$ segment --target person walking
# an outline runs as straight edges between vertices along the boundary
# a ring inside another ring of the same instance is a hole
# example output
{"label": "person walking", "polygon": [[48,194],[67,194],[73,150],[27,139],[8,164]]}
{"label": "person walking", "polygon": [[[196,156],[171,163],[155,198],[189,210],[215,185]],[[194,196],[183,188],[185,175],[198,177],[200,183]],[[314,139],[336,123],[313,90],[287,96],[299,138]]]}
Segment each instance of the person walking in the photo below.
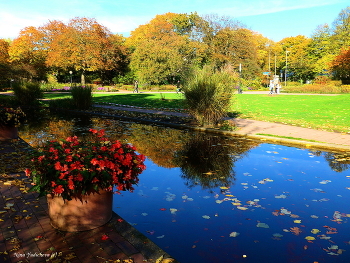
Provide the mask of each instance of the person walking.
{"label": "person walking", "polygon": [[176,93],[178,93],[176,94],[181,93],[181,84],[179,80],[178,79],[176,86]]}
{"label": "person walking", "polygon": [[269,90],[270,90],[269,94],[273,94],[274,90],[274,82],[271,78],[269,85]]}
{"label": "person walking", "polygon": [[139,92],[138,89],[138,83],[137,79],[134,83],[134,88],[133,93],[136,93],[134,92],[138,93]]}

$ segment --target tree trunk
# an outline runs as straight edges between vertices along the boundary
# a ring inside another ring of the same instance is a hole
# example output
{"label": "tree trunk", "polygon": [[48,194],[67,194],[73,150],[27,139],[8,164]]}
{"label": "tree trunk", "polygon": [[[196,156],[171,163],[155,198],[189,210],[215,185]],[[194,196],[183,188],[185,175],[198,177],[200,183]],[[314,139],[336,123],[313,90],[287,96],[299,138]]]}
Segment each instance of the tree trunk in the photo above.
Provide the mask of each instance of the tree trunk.
{"label": "tree trunk", "polygon": [[85,79],[84,70],[81,75],[81,84],[84,85],[85,85]]}

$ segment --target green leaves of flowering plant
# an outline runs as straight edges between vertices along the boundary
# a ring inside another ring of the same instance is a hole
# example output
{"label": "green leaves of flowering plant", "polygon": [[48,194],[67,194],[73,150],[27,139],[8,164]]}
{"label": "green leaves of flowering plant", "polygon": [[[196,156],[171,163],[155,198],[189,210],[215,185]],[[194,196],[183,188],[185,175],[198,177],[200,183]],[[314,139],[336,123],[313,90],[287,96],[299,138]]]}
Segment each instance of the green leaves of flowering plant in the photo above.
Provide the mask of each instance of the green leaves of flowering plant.
{"label": "green leaves of flowering plant", "polygon": [[145,156],[141,154],[137,154],[135,147],[129,144],[118,141],[112,142],[105,137],[104,130],[99,131],[90,129],[94,138],[90,141],[80,141],[77,136],[69,137],[65,140],[58,140],[48,141],[44,146],[33,153],[32,160],[32,167],[25,170],[27,176],[32,177],[34,186],[30,190],[37,192],[42,196],[49,194],[61,196],[65,200],[70,200],[73,198],[77,198],[81,199],[81,196],[102,190],[112,191],[116,186],[116,192],[125,191],[134,191],[133,185],[138,182],[138,175],[141,174],[146,167],[144,164]]}
{"label": "green leaves of flowering plant", "polygon": [[25,119],[25,113],[18,107],[17,109],[6,107],[2,105],[0,105],[0,126],[12,126],[17,127],[21,125],[21,123],[23,123]]}

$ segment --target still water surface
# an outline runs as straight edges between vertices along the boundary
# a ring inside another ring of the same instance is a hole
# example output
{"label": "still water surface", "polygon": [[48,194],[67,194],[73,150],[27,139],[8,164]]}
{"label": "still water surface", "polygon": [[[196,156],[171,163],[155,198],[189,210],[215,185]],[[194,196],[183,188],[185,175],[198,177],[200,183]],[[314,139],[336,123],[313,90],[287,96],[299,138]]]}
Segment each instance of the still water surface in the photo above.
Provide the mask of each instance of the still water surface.
{"label": "still water surface", "polygon": [[240,138],[228,138],[219,136],[95,117],[63,117],[53,116],[40,124],[26,126],[19,135],[35,147],[47,139],[58,138],[65,138],[74,134],[84,136],[89,128],[106,129],[106,133],[114,139],[126,141],[135,145],[139,152],[147,156],[146,164],[148,168],[140,176],[140,182],[133,193],[126,192],[114,196],[114,211],[175,258],[183,263],[215,263],[248,262],[252,263],[309,262],[350,262],[350,158],[346,155],[257,142]]}

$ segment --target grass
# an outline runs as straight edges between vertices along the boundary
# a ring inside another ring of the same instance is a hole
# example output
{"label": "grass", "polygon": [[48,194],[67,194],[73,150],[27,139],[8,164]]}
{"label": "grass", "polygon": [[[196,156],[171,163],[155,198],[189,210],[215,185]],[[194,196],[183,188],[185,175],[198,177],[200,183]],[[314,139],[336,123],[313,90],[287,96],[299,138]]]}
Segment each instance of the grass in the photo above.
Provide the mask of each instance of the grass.
{"label": "grass", "polygon": [[339,95],[335,96],[301,95],[284,95],[274,96],[262,95],[240,94],[235,97],[235,101],[231,107],[231,111],[240,113],[240,118],[249,118],[262,121],[277,122],[310,128],[341,132],[350,132],[350,94]]}
{"label": "grass", "polygon": [[[93,103],[110,103],[126,105],[130,105],[142,107],[157,108],[168,108],[183,109],[183,95],[174,93],[141,93],[137,94],[113,93],[109,93],[93,93]],[[61,93],[45,93],[45,98],[53,99],[64,98],[69,98],[71,94]]]}

